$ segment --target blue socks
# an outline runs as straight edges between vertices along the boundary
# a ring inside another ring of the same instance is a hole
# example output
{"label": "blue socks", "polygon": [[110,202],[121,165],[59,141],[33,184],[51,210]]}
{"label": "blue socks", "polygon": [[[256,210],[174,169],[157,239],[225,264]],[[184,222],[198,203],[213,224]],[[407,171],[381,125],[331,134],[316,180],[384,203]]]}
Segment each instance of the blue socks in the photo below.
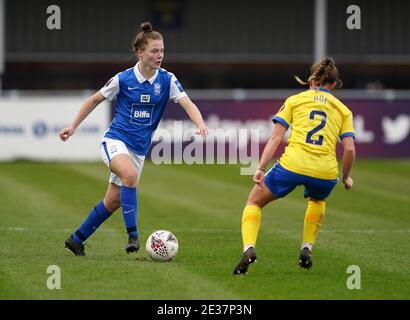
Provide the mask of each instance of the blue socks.
{"label": "blue socks", "polygon": [[124,221],[129,238],[132,237],[138,237],[137,224],[137,191],[136,187],[127,187],[123,185],[121,188],[120,195],[122,209]]}
{"label": "blue socks", "polygon": [[73,232],[72,238],[77,242],[82,243],[92,235],[102,223],[110,217],[112,213],[107,210],[101,200],[91,211],[86,219],[78,229],[74,234]]}
{"label": "blue socks", "polygon": [[[135,238],[138,237],[137,224],[137,192],[136,187],[130,187],[122,186],[120,192],[120,197],[124,221],[128,235]],[[93,208],[86,219],[76,231],[72,235],[72,237],[75,242],[82,243],[88,239],[98,228],[102,223],[110,217],[112,213],[106,209],[102,200]]]}

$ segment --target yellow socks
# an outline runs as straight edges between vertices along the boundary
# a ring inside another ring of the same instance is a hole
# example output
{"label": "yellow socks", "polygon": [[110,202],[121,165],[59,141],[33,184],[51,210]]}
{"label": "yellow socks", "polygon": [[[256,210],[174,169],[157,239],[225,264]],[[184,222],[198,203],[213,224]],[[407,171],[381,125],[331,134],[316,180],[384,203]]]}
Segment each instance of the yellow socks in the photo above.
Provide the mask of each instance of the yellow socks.
{"label": "yellow socks", "polygon": [[[304,222],[303,239],[302,247],[308,247],[312,252],[312,246],[315,242],[322,223],[325,211],[325,202],[321,201],[309,200]],[[244,209],[242,216],[242,235],[244,251],[251,247],[255,247],[261,223],[261,209],[256,205],[247,205]]]}
{"label": "yellow socks", "polygon": [[261,222],[261,208],[255,205],[247,205],[244,209],[242,216],[242,236],[244,248],[244,251],[251,247],[255,247],[256,242]]}
{"label": "yellow socks", "polygon": [[306,212],[304,223],[303,238],[302,248],[307,246],[312,252],[312,246],[315,242],[320,228],[322,223],[325,211],[325,202],[323,201],[308,200],[308,206]]}

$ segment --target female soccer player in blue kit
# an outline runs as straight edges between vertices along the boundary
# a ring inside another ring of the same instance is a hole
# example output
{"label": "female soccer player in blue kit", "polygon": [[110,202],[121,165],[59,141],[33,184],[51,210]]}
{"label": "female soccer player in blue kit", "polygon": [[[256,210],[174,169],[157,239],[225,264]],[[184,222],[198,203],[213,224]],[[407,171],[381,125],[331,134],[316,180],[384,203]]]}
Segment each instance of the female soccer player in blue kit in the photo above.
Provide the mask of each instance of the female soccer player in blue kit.
{"label": "female soccer player in blue kit", "polygon": [[[349,175],[355,158],[354,134],[351,111],[329,92],[336,87],[338,79],[338,72],[333,59],[327,58],[312,66],[311,73],[308,82],[310,89],[288,98],[273,119],[275,124],[272,135],[265,148],[260,160],[259,166],[253,178],[255,185],[248,198],[242,217],[242,235],[244,250],[243,254],[233,273],[238,274],[246,274],[249,265],[256,260],[255,246],[261,221],[261,208],[272,201],[285,196],[297,186],[302,184],[305,188],[304,195],[308,202],[304,223],[303,238],[299,259],[300,267],[308,269],[312,266],[311,252],[323,219],[325,211],[325,201],[338,181],[338,165],[335,152],[337,140],[341,139],[344,151],[342,163],[343,173],[342,181],[346,189],[351,189],[353,182]],[[273,157],[289,126],[292,127],[291,135],[283,154],[273,168],[265,174],[266,168]]]}
{"label": "female soccer player in blue kit", "polygon": [[104,198],[91,211],[86,219],[76,231],[65,240],[65,246],[76,255],[81,256],[85,255],[84,248],[84,243],[106,219],[121,206],[128,237],[128,243],[125,248],[127,253],[138,251],[140,246],[138,237],[137,218],[137,186],[143,167],[145,156],[148,152],[153,134],[158,125],[167,103],[171,99],[182,106],[198,129],[198,134],[205,137],[208,132],[200,112],[196,106],[189,98],[175,76],[161,67],[164,56],[164,47],[162,34],[153,30],[150,22],[141,23],[141,31],[137,34],[133,44],[133,49],[139,61],[135,66],[119,73],[109,80],[104,87],[85,101],[71,125],[61,130],[60,135],[61,140],[66,141],[74,134],[76,129],[85,118],[105,99],[111,100],[116,99],[115,115],[104,136],[100,147],[103,160],[111,171],[108,188]]}

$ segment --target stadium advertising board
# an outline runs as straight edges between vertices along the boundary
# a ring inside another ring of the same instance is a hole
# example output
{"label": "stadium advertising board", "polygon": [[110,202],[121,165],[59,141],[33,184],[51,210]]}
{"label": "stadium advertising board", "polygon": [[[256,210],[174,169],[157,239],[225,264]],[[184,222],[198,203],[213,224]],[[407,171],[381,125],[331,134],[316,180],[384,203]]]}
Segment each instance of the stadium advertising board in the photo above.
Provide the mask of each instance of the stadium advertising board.
{"label": "stadium advertising board", "polygon": [[[396,100],[392,101],[382,100],[358,100],[342,100],[354,113],[354,126],[356,133],[356,144],[359,157],[410,157],[410,100]],[[237,146],[244,145],[240,140],[239,130],[249,130],[241,136],[246,136],[248,140],[248,152],[250,151],[249,146],[252,137],[256,137],[261,149],[270,137],[273,125],[271,119],[285,101],[279,100],[245,100],[241,101],[227,100],[199,100],[195,101],[202,113],[207,125],[210,129],[211,139],[215,130],[219,130],[215,135],[215,140],[219,143],[226,143],[230,139],[237,140]],[[162,129],[175,130],[179,126],[185,129],[193,128],[183,109],[172,103],[168,107],[158,131],[154,137],[154,141],[163,141]],[[251,129],[258,129],[258,135],[251,135]],[[176,125],[175,120],[183,122]],[[174,135],[178,139],[178,134]]]}
{"label": "stadium advertising board", "polygon": [[[272,131],[272,117],[283,103],[280,99],[269,100],[195,100],[210,130],[210,134],[205,142],[199,137],[195,135],[193,125],[182,108],[171,102],[166,109],[164,116],[153,138],[153,146],[148,156],[157,163],[213,163],[248,164],[258,158]],[[98,145],[110,120],[110,109],[108,105],[100,105],[79,127],[76,134],[65,144],[58,139],[58,132],[74,118],[84,99],[69,97],[50,98],[38,97],[24,97],[22,98],[1,98],[0,103],[0,160],[6,161],[18,159],[72,161],[100,161],[100,155]],[[353,112],[358,157],[410,157],[410,100],[360,100],[343,100]],[[203,146],[199,153],[199,145]]]}
{"label": "stadium advertising board", "polygon": [[56,98],[32,97],[24,97],[20,98],[0,98],[0,160],[6,161],[10,160],[23,159],[46,161],[96,161],[100,160],[98,144],[108,124],[110,113],[109,105],[105,104],[99,106],[81,125],[74,136],[68,142],[64,143],[60,140],[58,135],[61,129],[71,123],[85,98],[74,98],[60,97]]}

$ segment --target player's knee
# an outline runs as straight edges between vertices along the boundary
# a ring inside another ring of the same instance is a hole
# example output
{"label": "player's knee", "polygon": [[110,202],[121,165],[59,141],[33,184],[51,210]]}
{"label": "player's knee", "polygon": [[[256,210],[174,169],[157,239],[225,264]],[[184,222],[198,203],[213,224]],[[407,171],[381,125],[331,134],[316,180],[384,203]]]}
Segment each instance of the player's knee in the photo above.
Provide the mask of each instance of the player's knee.
{"label": "player's knee", "polygon": [[262,208],[267,204],[262,201],[255,199],[250,199],[252,198],[248,199],[247,204],[246,202],[246,206],[256,206],[260,208]]}
{"label": "player's knee", "polygon": [[123,184],[124,185],[128,187],[136,187],[138,182],[138,177],[136,173],[134,173],[128,172],[130,173],[126,173],[121,179]]}
{"label": "player's knee", "polygon": [[260,207],[258,208],[262,208],[267,204],[273,200],[272,198],[261,197],[259,194],[255,195],[252,191],[247,200],[246,205],[254,205]]}

